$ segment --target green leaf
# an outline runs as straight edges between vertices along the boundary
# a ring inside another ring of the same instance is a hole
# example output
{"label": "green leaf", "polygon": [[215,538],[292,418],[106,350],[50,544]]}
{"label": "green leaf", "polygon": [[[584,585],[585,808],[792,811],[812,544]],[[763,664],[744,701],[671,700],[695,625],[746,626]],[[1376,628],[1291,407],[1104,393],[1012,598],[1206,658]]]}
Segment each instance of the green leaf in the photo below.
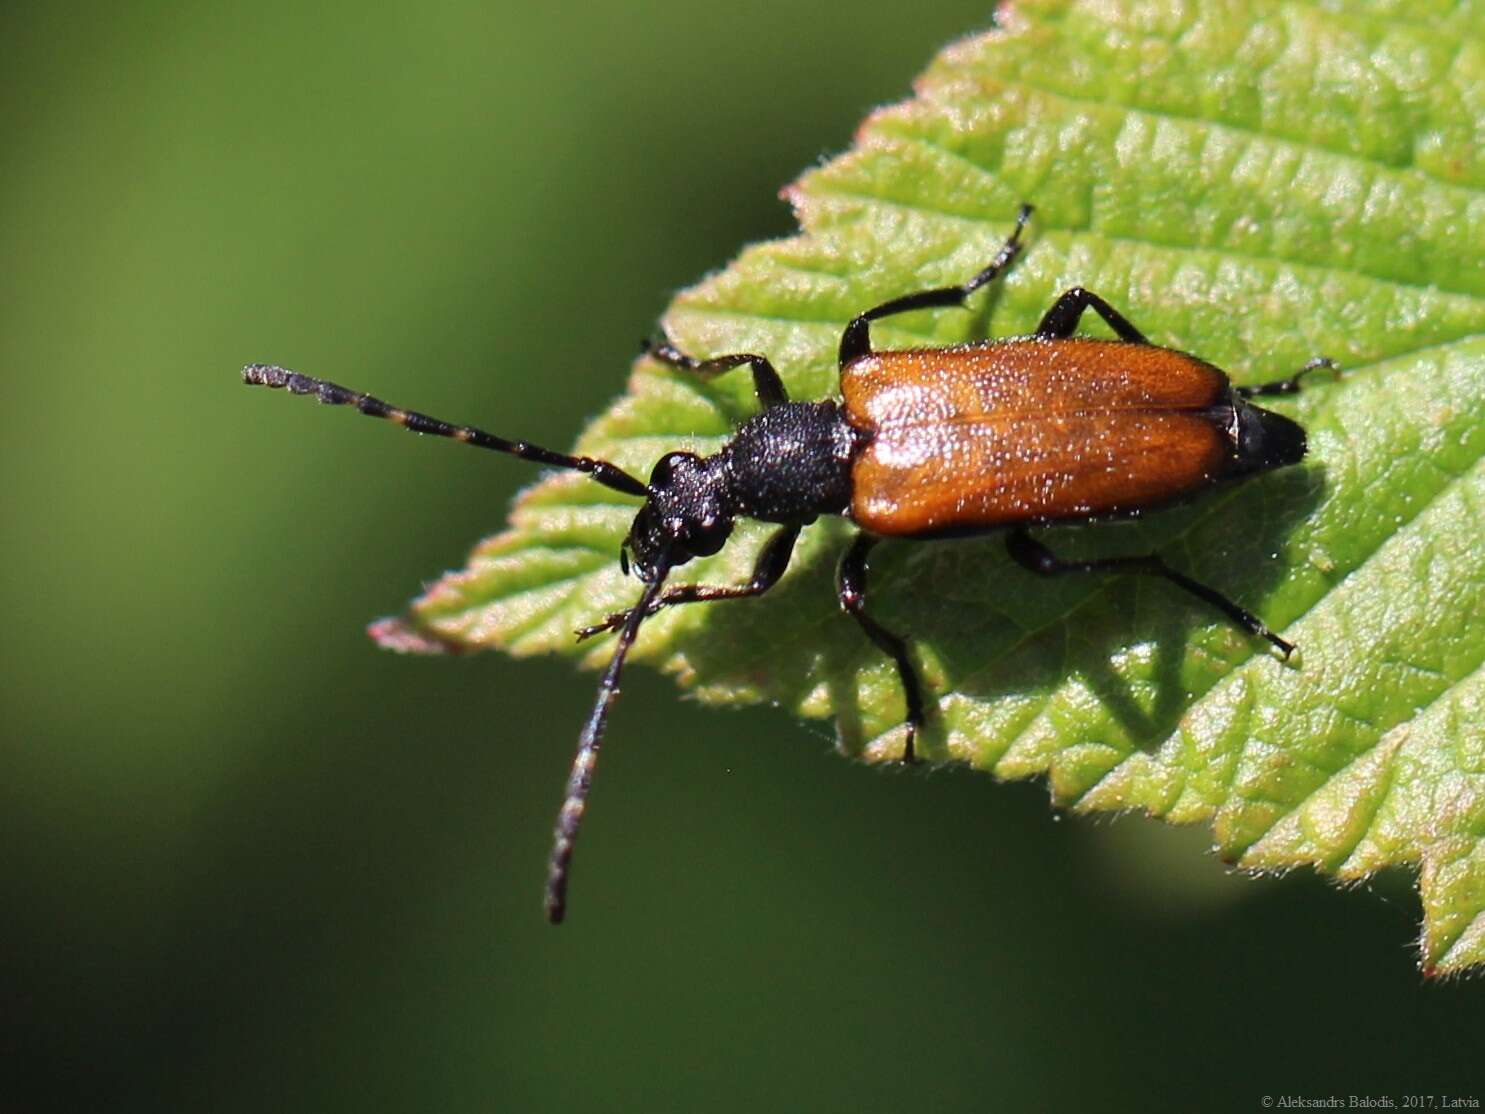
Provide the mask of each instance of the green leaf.
{"label": "green leaf", "polygon": [[[747,248],[729,268],[676,298],[664,324],[687,352],[769,352],[796,399],[835,393],[834,349],[848,317],[891,296],[965,279],[995,253],[1021,200],[1037,205],[1026,254],[999,289],[966,311],[912,313],[876,326],[883,346],[923,346],[1029,331],[1060,290],[1082,284],[1106,296],[1158,343],[1203,354],[1244,383],[1278,378],[1319,352],[1339,359],[1347,375],[1280,404],[1311,431],[1307,462],[1134,523],[1047,532],[1055,547],[1073,554],[1163,553],[1172,564],[1234,596],[1303,648],[1290,664],[1163,582],[1091,577],[1042,582],[1009,563],[999,539],[881,546],[872,565],[872,608],[886,625],[909,633],[933,699],[923,753],[1015,778],[1046,774],[1056,801],[1083,810],[1141,809],[1176,823],[1211,822],[1222,858],[1255,871],[1310,865],[1348,880],[1393,864],[1418,864],[1425,917],[1420,960],[1430,974],[1485,963],[1485,224],[1485,7],[1477,1],[1030,0],[1002,11],[998,29],[952,46],[933,63],[911,100],[871,115],[850,151],[789,188],[803,234]],[[901,752],[903,704],[893,668],[837,609],[831,579],[850,526],[836,519],[809,529],[786,579],[763,600],[673,608],[645,626],[638,651],[712,702],[775,701],[806,716],[835,716],[843,750],[876,761]],[[519,498],[510,526],[377,633],[402,649],[486,647],[607,657],[606,642],[575,647],[572,631],[635,599],[615,560],[635,504],[577,476],[543,480]],[[669,449],[713,450],[755,406],[745,371],[705,385],[641,360],[625,395],[581,437],[581,447],[642,475]],[[697,582],[741,583],[768,528],[747,525],[720,556],[690,566]]]}

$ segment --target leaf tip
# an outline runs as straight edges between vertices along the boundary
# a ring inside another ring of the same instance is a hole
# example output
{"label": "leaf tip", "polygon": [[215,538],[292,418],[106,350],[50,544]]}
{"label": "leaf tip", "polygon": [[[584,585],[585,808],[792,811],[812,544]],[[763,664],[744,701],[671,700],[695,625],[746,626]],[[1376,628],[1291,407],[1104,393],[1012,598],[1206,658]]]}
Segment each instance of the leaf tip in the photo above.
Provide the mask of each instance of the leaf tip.
{"label": "leaf tip", "polygon": [[462,653],[463,649],[458,643],[436,636],[416,627],[403,616],[386,616],[373,621],[366,628],[368,635],[380,648],[403,654],[452,655]]}

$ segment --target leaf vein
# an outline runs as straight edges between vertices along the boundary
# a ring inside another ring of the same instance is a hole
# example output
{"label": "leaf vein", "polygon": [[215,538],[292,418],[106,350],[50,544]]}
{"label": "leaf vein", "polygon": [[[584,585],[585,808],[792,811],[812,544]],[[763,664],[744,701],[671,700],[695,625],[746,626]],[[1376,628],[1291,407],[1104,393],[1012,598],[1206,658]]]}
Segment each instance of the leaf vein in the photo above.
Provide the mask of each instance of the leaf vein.
{"label": "leaf vein", "polygon": [[[1416,163],[1394,163],[1324,144],[1315,140],[1212,118],[1156,108],[1120,100],[1100,100],[1031,82],[1020,76],[1010,79],[998,73],[993,80],[1000,85],[1058,99],[1068,104],[1107,110],[1116,110],[1185,125],[1200,125],[1221,128],[1233,134],[1273,143],[1286,145],[1318,155],[1349,160],[1390,171],[1415,174],[1441,187],[1477,195],[1485,195],[1485,191],[1442,178]],[[1461,39],[1455,49],[1462,50],[1467,40]],[[1277,57],[1268,62],[1265,68],[1276,63]],[[1438,34],[1436,27],[1429,33]]]}

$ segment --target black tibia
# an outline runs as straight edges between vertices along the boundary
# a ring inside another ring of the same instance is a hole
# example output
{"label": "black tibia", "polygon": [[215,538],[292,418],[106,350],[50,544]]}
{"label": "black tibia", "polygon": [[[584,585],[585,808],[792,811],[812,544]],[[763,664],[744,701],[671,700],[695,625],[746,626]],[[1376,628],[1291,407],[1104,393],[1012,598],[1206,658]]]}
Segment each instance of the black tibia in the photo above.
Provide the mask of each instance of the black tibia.
{"label": "black tibia", "polygon": [[523,441],[507,440],[474,427],[457,425],[394,406],[374,397],[279,367],[254,364],[244,368],[242,374],[244,382],[316,397],[323,404],[352,406],[364,414],[392,421],[413,432],[450,438],[474,446],[512,455],[548,466],[576,470],[611,488],[632,495],[645,496],[648,490],[645,484],[616,466],[598,459],[563,454]]}
{"label": "black tibia", "polygon": [[1294,645],[1273,633],[1261,620],[1217,591],[1168,567],[1160,556],[1154,554],[1080,561],[1069,561],[1058,557],[1024,531],[1017,529],[1007,535],[1006,544],[1011,557],[1028,570],[1047,576],[1075,572],[1111,572],[1157,576],[1167,580],[1220,611],[1235,623],[1257,636],[1264,638],[1280,650],[1286,661],[1295,649]]}
{"label": "black tibia", "polygon": [[1309,361],[1299,370],[1285,379],[1265,384],[1239,387],[1235,388],[1237,394],[1244,398],[1297,393],[1301,388],[1301,380],[1307,375],[1315,371],[1324,369],[1339,373],[1339,368],[1335,361],[1327,357],[1315,357]]}
{"label": "black tibia", "polygon": [[1074,287],[1064,292],[1044,316],[1034,335],[1045,338],[1066,338],[1072,336],[1085,310],[1091,308],[1106,321],[1120,339],[1130,343],[1149,344],[1147,338],[1105,300],[1081,287]]}
{"label": "black tibia", "polygon": [[[681,585],[669,589],[650,603],[647,614],[652,615],[664,607],[687,603],[739,599],[762,595],[777,583],[787,567],[802,526],[790,525],[776,532],[761,550],[750,581],[743,586],[719,587],[696,585]],[[631,615],[633,609],[611,614],[601,623],[579,629],[576,633],[578,641],[582,641],[601,633],[621,627]]]}
{"label": "black tibia", "polygon": [[924,713],[920,683],[903,638],[885,629],[865,612],[868,554],[878,541],[876,537],[859,533],[839,566],[839,600],[842,607],[855,618],[870,639],[895,661],[903,687],[907,709],[907,737],[902,758],[905,763],[916,762],[915,739],[924,722]]}
{"label": "black tibia", "polygon": [[757,398],[765,409],[787,401],[787,393],[777,372],[767,358],[761,355],[749,353],[730,354],[703,359],[694,358],[679,351],[666,336],[658,342],[647,340],[643,342],[644,351],[655,359],[672,367],[708,378],[744,365],[751,366]]}
{"label": "black tibia", "polygon": [[1014,229],[990,264],[965,283],[956,286],[927,290],[893,299],[866,311],[852,320],[843,333],[839,349],[839,366],[843,369],[851,362],[871,352],[869,322],[904,312],[929,308],[962,306],[968,296],[994,279],[1012,263],[1021,249],[1021,234],[1033,211],[1033,206],[1024,203],[1019,210]]}
{"label": "black tibia", "polygon": [[596,703],[582,732],[556,823],[545,896],[547,918],[554,924],[561,923],[565,915],[566,893],[573,848],[585,809],[595,764],[602,744],[608,714],[620,691],[619,684],[624,663],[640,625],[660,592],[668,569],[662,558],[655,580],[647,585],[637,606],[630,611],[620,630],[614,654],[601,680]]}

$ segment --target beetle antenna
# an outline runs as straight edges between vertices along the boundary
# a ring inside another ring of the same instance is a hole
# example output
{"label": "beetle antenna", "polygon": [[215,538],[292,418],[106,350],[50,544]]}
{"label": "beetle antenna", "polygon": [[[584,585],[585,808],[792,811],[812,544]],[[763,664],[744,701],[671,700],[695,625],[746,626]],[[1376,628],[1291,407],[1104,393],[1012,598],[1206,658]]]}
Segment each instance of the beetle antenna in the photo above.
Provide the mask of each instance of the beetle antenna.
{"label": "beetle antenna", "polygon": [[669,571],[669,553],[661,556],[655,579],[649,583],[619,630],[616,649],[600,682],[596,703],[582,731],[556,823],[545,896],[546,913],[550,923],[559,924],[564,920],[569,869],[574,844],[585,810],[594,767],[602,744],[608,714],[620,691],[619,683],[625,660],[639,629],[659,594]]}
{"label": "beetle antenna", "polygon": [[613,464],[594,458],[563,454],[523,441],[510,441],[471,426],[456,425],[423,414],[393,406],[372,396],[276,366],[252,364],[242,368],[242,379],[247,384],[287,390],[292,394],[313,395],[323,404],[353,406],[363,414],[389,420],[413,432],[445,437],[478,447],[515,456],[549,466],[583,472],[601,484],[627,494],[645,496],[649,490],[645,484]]}

